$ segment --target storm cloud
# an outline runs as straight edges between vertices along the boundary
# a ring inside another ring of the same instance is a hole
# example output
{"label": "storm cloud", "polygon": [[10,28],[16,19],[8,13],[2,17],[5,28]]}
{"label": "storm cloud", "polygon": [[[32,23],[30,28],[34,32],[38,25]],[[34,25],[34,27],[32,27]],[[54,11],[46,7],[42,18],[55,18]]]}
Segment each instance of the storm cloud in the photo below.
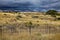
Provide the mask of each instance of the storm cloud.
{"label": "storm cloud", "polygon": [[0,0],[0,9],[3,10],[9,10],[7,9],[14,10],[27,11],[46,11],[52,9],[59,11],[60,11],[60,0]]}

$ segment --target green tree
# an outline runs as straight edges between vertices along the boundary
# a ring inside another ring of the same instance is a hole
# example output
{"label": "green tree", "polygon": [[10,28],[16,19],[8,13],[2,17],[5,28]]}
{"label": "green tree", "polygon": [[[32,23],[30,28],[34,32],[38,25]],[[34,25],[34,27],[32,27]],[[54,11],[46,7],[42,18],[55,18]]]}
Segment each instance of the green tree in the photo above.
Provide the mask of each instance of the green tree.
{"label": "green tree", "polygon": [[55,18],[54,20],[56,20],[56,16],[58,13],[56,10],[49,10],[45,13],[48,15],[50,15]]}
{"label": "green tree", "polygon": [[45,13],[48,15],[51,15],[52,17],[56,17],[56,16],[58,12],[55,10],[49,10]]}

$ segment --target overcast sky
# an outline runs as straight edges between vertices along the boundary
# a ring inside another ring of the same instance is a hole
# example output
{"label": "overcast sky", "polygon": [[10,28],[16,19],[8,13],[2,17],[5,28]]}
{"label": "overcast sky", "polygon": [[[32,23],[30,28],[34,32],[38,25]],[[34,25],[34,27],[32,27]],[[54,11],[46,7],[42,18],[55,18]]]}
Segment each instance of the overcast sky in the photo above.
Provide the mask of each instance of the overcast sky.
{"label": "overcast sky", "polygon": [[59,11],[60,11],[60,0],[0,0],[0,9],[12,9],[24,11],[46,11],[52,9]]}

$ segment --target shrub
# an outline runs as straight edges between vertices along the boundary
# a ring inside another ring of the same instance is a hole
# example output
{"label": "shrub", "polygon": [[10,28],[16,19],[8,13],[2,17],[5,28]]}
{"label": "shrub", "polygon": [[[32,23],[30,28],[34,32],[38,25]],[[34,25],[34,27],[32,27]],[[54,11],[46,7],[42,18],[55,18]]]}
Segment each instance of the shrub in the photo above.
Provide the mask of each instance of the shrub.
{"label": "shrub", "polygon": [[3,14],[6,15],[8,14]]}
{"label": "shrub", "polygon": [[45,13],[48,15],[50,15],[55,18],[54,21],[56,21],[56,15],[59,13],[55,10],[49,10]]}
{"label": "shrub", "polygon": [[19,15],[15,18],[19,20],[19,19],[23,17]]}
{"label": "shrub", "polygon": [[0,26],[0,32],[2,32],[2,26]]}
{"label": "shrub", "polygon": [[45,13],[48,15],[52,15],[50,16],[56,17],[56,16],[58,12],[55,10],[49,10]]}
{"label": "shrub", "polygon": [[32,16],[32,18],[38,18],[38,16]]}
{"label": "shrub", "polygon": [[31,33],[31,29],[34,28],[33,23],[32,22],[28,22],[27,24],[26,22],[26,27],[28,28],[30,33]]}
{"label": "shrub", "polygon": [[60,20],[60,18],[56,18],[59,20]]}

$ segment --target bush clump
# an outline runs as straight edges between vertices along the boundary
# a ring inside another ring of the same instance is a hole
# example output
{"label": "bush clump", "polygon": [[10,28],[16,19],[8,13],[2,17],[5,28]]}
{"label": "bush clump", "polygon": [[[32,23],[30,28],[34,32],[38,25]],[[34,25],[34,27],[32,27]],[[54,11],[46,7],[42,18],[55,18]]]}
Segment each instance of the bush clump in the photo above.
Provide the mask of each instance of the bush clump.
{"label": "bush clump", "polygon": [[17,18],[16,19],[20,20],[19,19],[23,17],[19,15],[15,17]]}
{"label": "bush clump", "polygon": [[57,20],[60,20],[60,18],[57,18]]}
{"label": "bush clump", "polygon": [[28,28],[30,33],[31,33],[31,29],[34,28],[33,23],[32,22],[28,22],[27,24],[26,22],[26,27]]}
{"label": "bush clump", "polygon": [[38,18],[38,16],[32,16],[32,18]]}

